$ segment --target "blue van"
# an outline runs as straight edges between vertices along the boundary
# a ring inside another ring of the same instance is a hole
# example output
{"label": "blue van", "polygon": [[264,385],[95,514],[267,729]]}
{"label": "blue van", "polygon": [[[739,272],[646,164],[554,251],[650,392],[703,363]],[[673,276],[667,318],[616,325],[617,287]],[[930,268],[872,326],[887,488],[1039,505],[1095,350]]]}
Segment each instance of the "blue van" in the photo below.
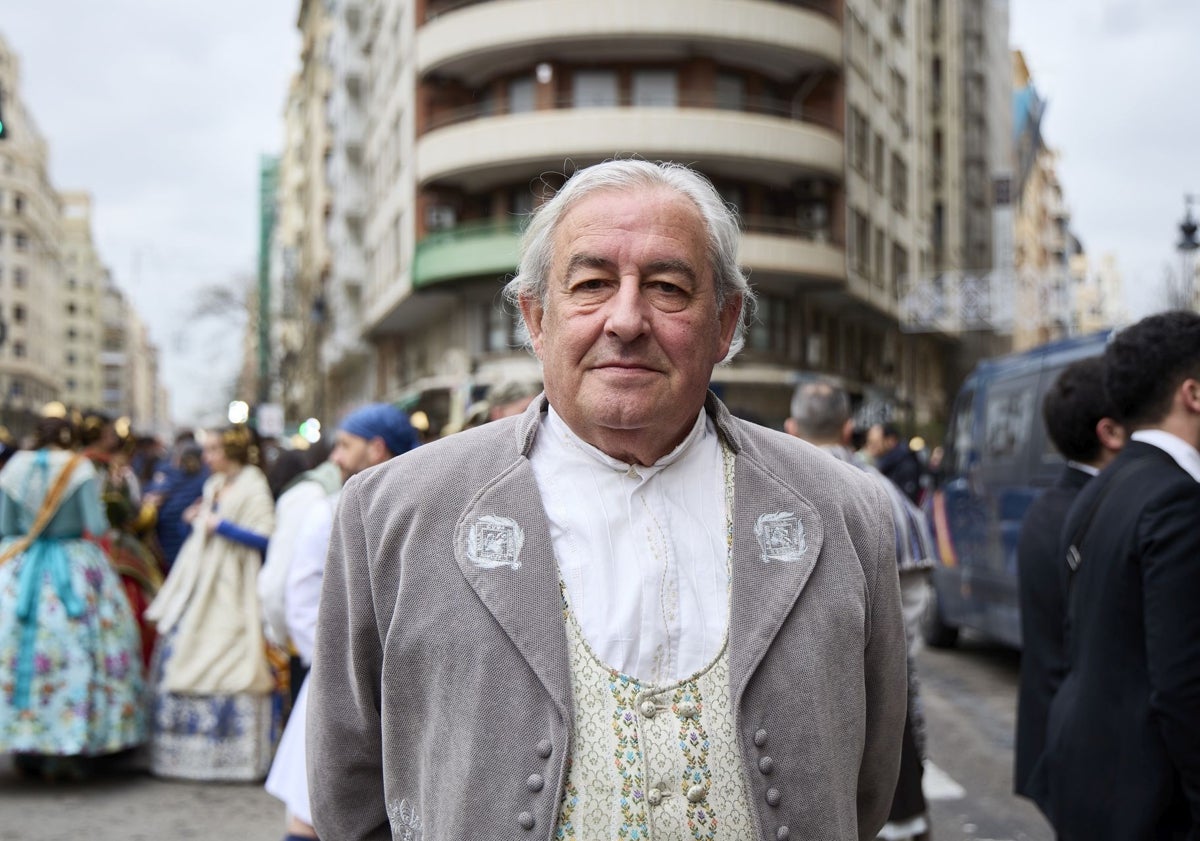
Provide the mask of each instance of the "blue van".
{"label": "blue van", "polygon": [[938,648],[954,645],[960,628],[969,628],[1018,649],[1022,644],[1018,600],[1016,547],[1022,520],[1033,498],[1057,479],[1064,461],[1048,440],[1041,414],[1042,397],[1064,367],[1076,360],[1101,354],[1112,331],[1106,332],[1055,342],[1025,352],[980,362],[960,387],[949,421],[939,484],[927,506],[938,555],[932,576],[933,590],[922,621],[922,634],[927,643]]}

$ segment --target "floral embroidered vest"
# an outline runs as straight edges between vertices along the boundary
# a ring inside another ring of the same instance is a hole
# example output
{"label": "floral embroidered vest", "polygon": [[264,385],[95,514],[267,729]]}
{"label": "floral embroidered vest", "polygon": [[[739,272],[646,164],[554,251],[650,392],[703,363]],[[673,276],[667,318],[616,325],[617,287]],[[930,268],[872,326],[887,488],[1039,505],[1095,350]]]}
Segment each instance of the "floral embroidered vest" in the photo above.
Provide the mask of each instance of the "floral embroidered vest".
{"label": "floral embroidered vest", "polygon": [[[648,685],[604,665],[588,645],[563,591],[575,713],[575,720],[568,774],[555,837],[567,841],[607,841],[614,838],[641,841],[680,841],[687,838],[735,841],[755,837],[758,831],[743,773],[729,688],[728,642],[706,668],[678,682],[662,686]],[[727,501],[732,503],[732,458],[726,458]]]}

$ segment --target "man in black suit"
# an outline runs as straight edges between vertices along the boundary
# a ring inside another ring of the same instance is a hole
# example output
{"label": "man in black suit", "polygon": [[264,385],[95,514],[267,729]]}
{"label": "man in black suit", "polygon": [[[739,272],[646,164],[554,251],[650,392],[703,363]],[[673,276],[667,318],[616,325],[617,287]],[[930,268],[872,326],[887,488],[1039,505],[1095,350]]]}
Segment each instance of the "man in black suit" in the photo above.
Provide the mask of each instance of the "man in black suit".
{"label": "man in black suit", "polygon": [[1117,335],[1106,351],[1106,383],[1119,420],[1132,430],[1131,440],[1113,463],[1078,495],[1064,527],[1064,554],[1070,570],[1066,637],[1068,672],[1050,707],[1046,749],[1030,784],[1062,839],[1096,841],[1142,839],[1200,840],[1200,391],[1200,313],[1172,312],[1151,316]]}
{"label": "man in black suit", "polygon": [[1115,458],[1125,442],[1124,428],[1113,419],[1114,411],[1105,386],[1105,364],[1102,356],[1078,360],[1063,370],[1043,399],[1042,414],[1048,437],[1066,462],[1057,480],[1031,504],[1023,521],[1017,547],[1018,585],[1022,633],[1022,656],[1017,714],[1014,783],[1016,793],[1030,797],[1029,776],[1044,748],[1047,715],[1054,687],[1060,684],[1067,668],[1063,640],[1063,626],[1066,616],[1066,565],[1060,551],[1061,533],[1069,508],[1081,489]]}

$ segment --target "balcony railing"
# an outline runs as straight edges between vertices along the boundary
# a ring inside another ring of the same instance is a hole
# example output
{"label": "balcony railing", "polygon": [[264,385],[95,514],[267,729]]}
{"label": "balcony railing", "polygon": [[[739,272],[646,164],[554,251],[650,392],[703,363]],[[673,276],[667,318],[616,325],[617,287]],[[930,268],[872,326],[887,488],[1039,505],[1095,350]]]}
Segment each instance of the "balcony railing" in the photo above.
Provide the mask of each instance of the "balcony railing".
{"label": "balcony railing", "polygon": [[451,229],[430,233],[417,243],[413,261],[412,278],[415,289],[452,279],[504,274],[512,271],[517,265],[519,253],[519,242],[524,223],[523,218],[491,219],[465,222]]}
{"label": "balcony railing", "polygon": [[[431,21],[438,17],[469,7],[493,1],[494,0],[429,0],[426,5],[425,22]],[[832,0],[766,0],[783,5],[794,6],[823,14],[838,20],[838,4]]]}
{"label": "balcony railing", "polygon": [[[627,100],[615,102],[610,105],[577,104],[574,97],[564,97],[555,101],[553,108],[544,110],[563,110],[597,108],[665,108],[721,110],[777,117],[820,126],[842,134],[840,123],[830,109],[816,110],[805,110],[773,97],[746,96],[735,102],[717,102],[713,90],[681,92],[674,103],[659,105],[638,105]],[[494,103],[477,103],[467,106],[435,112],[430,118],[425,128],[426,132],[482,118],[507,115],[513,113],[497,108]],[[526,111],[514,113],[537,113]]]}

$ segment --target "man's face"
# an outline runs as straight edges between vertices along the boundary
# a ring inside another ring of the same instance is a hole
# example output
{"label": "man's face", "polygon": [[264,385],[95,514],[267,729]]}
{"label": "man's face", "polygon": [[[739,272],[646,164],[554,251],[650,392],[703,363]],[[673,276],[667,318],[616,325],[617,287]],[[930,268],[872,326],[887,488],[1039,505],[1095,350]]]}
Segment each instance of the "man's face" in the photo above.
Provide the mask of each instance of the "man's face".
{"label": "man's face", "polygon": [[361,471],[387,460],[391,456],[380,438],[367,439],[342,430],[338,430],[330,458],[340,469],[344,481]]}
{"label": "man's face", "polygon": [[882,427],[879,425],[873,425],[868,431],[866,441],[866,447],[867,453],[873,457],[877,457],[885,454],[888,450],[886,445]]}
{"label": "man's face", "polygon": [[601,191],[579,201],[561,221],[556,234],[546,302],[524,299],[521,307],[535,351],[543,363],[545,391],[552,406],[581,438],[615,457],[630,461],[663,456],[686,435],[702,406],[712,369],[729,351],[741,300],[733,295],[719,311],[702,218],[690,201],[665,188],[633,191]]}

